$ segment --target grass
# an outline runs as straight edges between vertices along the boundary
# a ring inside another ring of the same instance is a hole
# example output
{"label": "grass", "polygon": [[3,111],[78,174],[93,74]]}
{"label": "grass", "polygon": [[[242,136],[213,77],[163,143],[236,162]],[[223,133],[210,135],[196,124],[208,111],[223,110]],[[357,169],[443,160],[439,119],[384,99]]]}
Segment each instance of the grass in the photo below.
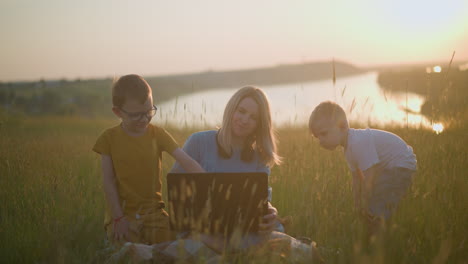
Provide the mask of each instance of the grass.
{"label": "grass", "polygon": [[[417,156],[419,169],[410,193],[401,204],[385,234],[368,249],[362,245],[363,228],[352,209],[353,205],[350,175],[341,150],[325,151],[308,135],[306,128],[282,128],[278,130],[280,155],[284,156],[284,164],[274,167],[270,178],[273,189],[273,202],[282,216],[292,216],[293,221],[287,232],[294,236],[307,236],[314,240],[323,248],[326,260],[331,263],[466,263],[468,259],[468,180],[467,175],[468,145],[467,126],[445,130],[440,136],[428,131],[397,128],[384,128],[396,133],[412,145]],[[104,205],[99,157],[90,150],[102,130],[115,124],[117,120],[98,120],[71,118],[46,118],[10,117],[0,115],[0,243],[1,263],[87,263],[95,261],[97,252],[104,247],[103,214]],[[195,129],[168,129],[181,144]],[[163,174],[167,172],[174,161],[169,156],[164,155]]]}

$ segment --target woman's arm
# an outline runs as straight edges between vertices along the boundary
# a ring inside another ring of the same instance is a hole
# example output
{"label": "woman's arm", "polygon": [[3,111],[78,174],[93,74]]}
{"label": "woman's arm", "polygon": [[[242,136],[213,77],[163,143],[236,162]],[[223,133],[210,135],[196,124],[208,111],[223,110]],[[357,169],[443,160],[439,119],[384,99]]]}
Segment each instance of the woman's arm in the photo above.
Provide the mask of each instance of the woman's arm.
{"label": "woman's arm", "polygon": [[[263,217],[264,221],[265,222],[260,224],[260,228],[261,232],[268,233],[275,230],[276,231],[283,231],[274,229],[277,228],[280,223],[279,224],[278,214],[278,210],[271,204],[272,196],[272,187],[268,186],[268,213]],[[267,175],[270,175],[271,171],[270,167],[263,164],[262,165],[259,161],[257,168],[258,171],[267,173]]]}
{"label": "woman's arm", "polygon": [[263,217],[263,218],[265,221],[264,223],[260,223],[259,228],[260,226],[260,232],[265,233],[269,233],[273,231],[278,224],[278,212],[276,208],[272,206],[272,205],[269,201],[268,204],[268,214]]}

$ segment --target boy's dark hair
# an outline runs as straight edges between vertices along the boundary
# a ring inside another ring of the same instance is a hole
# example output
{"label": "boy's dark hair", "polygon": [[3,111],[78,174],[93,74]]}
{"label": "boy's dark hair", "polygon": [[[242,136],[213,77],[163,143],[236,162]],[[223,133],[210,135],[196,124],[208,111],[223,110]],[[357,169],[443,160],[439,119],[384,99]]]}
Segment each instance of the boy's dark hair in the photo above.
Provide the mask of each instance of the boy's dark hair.
{"label": "boy's dark hair", "polygon": [[131,74],[120,77],[113,85],[112,88],[112,101],[114,107],[122,107],[126,100],[131,99],[135,99],[143,104],[148,98],[152,92],[150,85],[145,81],[143,77],[135,74]]}
{"label": "boy's dark hair", "polygon": [[319,120],[324,118],[332,121],[337,123],[343,121],[345,121],[346,126],[348,126],[348,123],[345,111],[344,112],[343,108],[334,102],[330,101],[326,101],[319,104],[313,111],[310,116],[309,123],[309,131],[314,132],[316,128],[316,122]]}

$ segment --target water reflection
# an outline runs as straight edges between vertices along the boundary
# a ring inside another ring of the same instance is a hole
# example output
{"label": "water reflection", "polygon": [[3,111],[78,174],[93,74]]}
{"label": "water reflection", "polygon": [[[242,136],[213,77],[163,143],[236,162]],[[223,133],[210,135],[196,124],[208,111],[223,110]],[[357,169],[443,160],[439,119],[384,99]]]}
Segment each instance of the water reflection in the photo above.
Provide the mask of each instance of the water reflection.
{"label": "water reflection", "polygon": [[440,123],[436,123],[432,125],[432,128],[435,133],[438,134],[442,133],[444,129],[444,126]]}
{"label": "water reflection", "polygon": [[[419,113],[424,100],[422,96],[411,93],[386,93],[380,89],[377,83],[377,72],[373,72],[345,78],[337,79],[334,86],[331,80],[291,84],[274,85],[261,87],[265,91],[271,102],[271,108],[273,120],[276,126],[299,126],[306,125],[311,112],[321,101],[330,100],[335,101],[344,107],[351,122],[357,122],[367,126],[390,124],[394,125],[431,128],[430,122]],[[159,123],[180,126],[206,126],[213,127],[220,126],[225,105],[238,88],[222,89],[199,92],[182,96],[159,105]]]}

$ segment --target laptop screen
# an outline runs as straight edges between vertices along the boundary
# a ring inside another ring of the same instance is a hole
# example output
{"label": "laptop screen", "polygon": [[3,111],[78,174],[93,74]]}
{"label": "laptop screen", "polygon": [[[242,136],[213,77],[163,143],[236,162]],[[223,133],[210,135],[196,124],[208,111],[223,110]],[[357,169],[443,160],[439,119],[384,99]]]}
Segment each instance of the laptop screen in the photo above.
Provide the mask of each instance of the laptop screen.
{"label": "laptop screen", "polygon": [[251,173],[168,173],[167,178],[170,223],[171,229],[178,232],[189,231],[222,234],[229,236],[236,232],[241,234],[257,232],[263,216],[267,213],[268,183],[268,174],[261,172]]}

